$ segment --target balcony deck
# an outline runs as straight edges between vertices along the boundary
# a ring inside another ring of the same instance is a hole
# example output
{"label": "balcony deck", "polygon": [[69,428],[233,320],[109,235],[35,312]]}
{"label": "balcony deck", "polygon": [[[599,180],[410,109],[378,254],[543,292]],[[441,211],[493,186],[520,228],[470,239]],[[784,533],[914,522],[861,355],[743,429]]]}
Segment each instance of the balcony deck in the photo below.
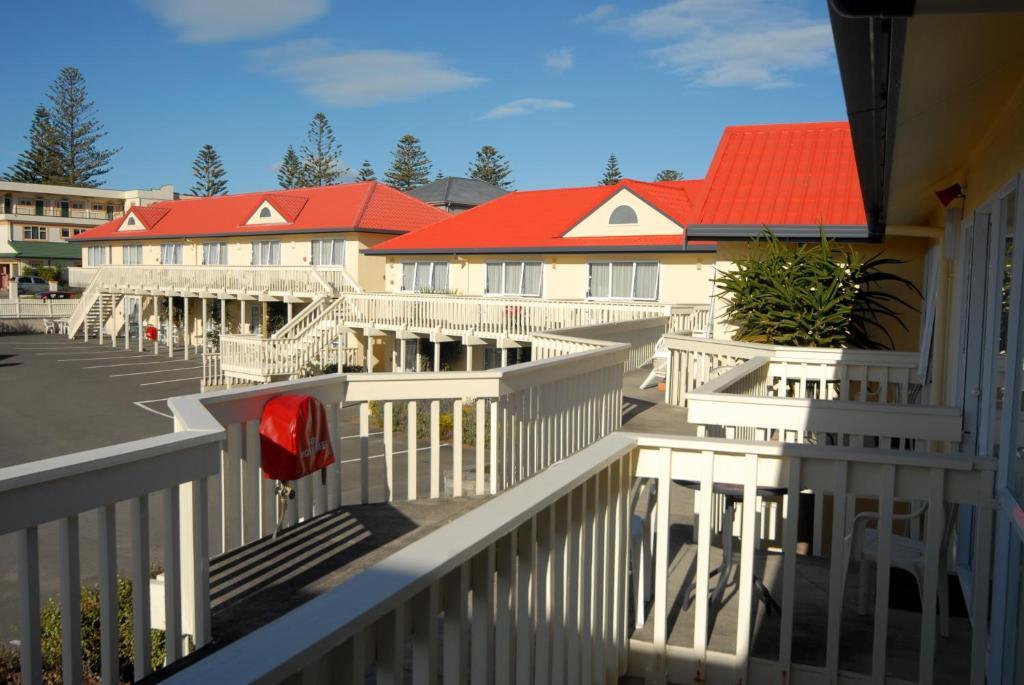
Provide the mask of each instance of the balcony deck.
{"label": "balcony deck", "polygon": [[[674,484],[671,497],[671,521],[668,596],[675,599],[668,612],[668,644],[670,653],[673,647],[692,648],[694,641],[693,579],[696,567],[697,545],[693,542],[694,520],[694,490]],[[799,590],[794,600],[792,659],[795,664],[823,667],[826,659],[827,609],[829,602],[829,559],[807,555],[796,557],[796,586]],[[921,619],[920,607],[916,587],[911,576],[897,570],[891,576],[889,623],[886,668],[887,677],[913,682],[917,680]],[[840,669],[870,677],[874,621],[873,614],[857,615],[858,564],[850,566],[844,594],[840,638]],[[959,612],[954,602],[948,639],[937,635],[935,671],[935,683],[967,683],[970,679],[971,627],[961,605]],[[734,545],[736,560],[721,602],[710,611],[709,650],[735,655],[738,613],[739,542]],[[764,603],[758,601],[754,618],[751,658],[773,660],[778,657],[781,621],[777,611],[767,615]],[[777,551],[758,551],[755,556],[754,575],[762,580],[777,601],[782,602],[783,555]],[[653,607],[642,626],[632,634],[633,645],[641,650],[653,640]],[[719,535],[714,539],[710,554],[710,567],[717,568],[722,559],[721,539]],[[712,579],[711,588],[717,583],[717,577]]]}

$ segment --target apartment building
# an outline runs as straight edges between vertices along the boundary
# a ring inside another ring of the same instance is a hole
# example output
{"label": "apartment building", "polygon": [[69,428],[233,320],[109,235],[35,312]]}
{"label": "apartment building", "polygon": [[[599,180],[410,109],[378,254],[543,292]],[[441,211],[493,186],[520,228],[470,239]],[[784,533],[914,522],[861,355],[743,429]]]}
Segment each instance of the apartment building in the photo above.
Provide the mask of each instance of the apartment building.
{"label": "apartment building", "polygon": [[2,207],[0,214],[0,287],[6,287],[6,278],[18,275],[23,267],[43,265],[65,267],[81,264],[81,249],[68,241],[89,229],[121,217],[129,207],[144,206],[176,198],[172,185],[165,185],[157,189],[118,190],[102,188],[84,188],[0,181],[0,200]]}

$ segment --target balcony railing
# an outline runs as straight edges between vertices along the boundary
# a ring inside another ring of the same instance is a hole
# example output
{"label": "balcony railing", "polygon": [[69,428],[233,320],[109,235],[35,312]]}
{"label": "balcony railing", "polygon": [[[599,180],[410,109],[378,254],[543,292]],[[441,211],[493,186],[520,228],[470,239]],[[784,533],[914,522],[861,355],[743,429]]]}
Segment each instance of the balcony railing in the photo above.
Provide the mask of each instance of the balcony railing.
{"label": "balcony railing", "polygon": [[124,212],[120,210],[113,211],[73,208],[64,209],[53,206],[46,206],[39,208],[34,206],[14,205],[11,213],[20,216],[35,216],[61,218],[69,218],[107,221],[123,216]]}
{"label": "balcony railing", "polygon": [[[896,452],[616,434],[587,447],[556,469],[550,469],[396,553],[356,577],[174,676],[169,682],[364,682],[367,678],[451,682],[616,682],[623,674],[652,682],[895,682],[931,683],[935,677],[960,677],[937,669],[963,652],[965,659],[953,667],[974,684],[984,680],[994,460],[947,455]],[[894,537],[893,512],[899,500],[922,500],[928,505],[923,538],[922,612],[918,615],[889,607],[891,555],[881,552],[872,575],[878,588],[870,617],[859,617],[844,600],[847,582],[865,571],[848,563],[845,500],[850,496],[872,501],[879,513],[878,550],[888,550]],[[741,514],[736,586],[721,602],[714,595],[712,499],[700,497],[691,545],[672,543],[677,481],[688,481],[704,493],[724,484],[737,489]],[[940,642],[936,612],[946,515],[955,506],[978,506],[974,522],[976,574],[970,620],[957,618],[957,638]],[[775,549],[758,548],[754,505],[762,488],[828,490],[833,496],[831,551],[824,560],[798,554],[799,496],[786,498],[781,546]],[[780,614],[768,614],[759,603],[755,578],[776,595]],[[917,623],[917,635],[898,634],[897,627]],[[645,506],[641,499],[644,488],[656,493]],[[813,621],[814,630],[801,629],[801,622]],[[849,625],[866,626],[853,635]]]}
{"label": "balcony railing", "polygon": [[77,306],[78,302],[63,300],[29,301],[24,302],[20,300],[8,301],[0,299],[0,319],[15,318],[67,318],[72,314]]}
{"label": "balcony railing", "polygon": [[[478,373],[340,374],[169,400],[177,431],[167,435],[0,470],[0,534],[15,533],[19,540],[16,566],[20,590],[21,661],[25,683],[41,681],[39,525],[60,521],[64,532],[58,551],[62,588],[79,587],[78,517],[98,508],[100,516],[101,653],[105,680],[115,679],[118,661],[116,599],[116,503],[130,501],[132,552],[128,566],[132,580],[136,678],[146,674],[149,661],[149,527],[150,503],[162,506],[165,629],[169,662],[183,655],[186,634],[197,649],[210,641],[209,558],[270,534],[278,524],[273,482],[262,476],[258,428],[263,406],[272,397],[287,393],[311,394],[326,405],[335,454],[352,457],[343,469],[340,461],[329,467],[323,482],[319,475],[297,481],[295,502],[281,523],[285,527],[348,504],[422,498],[502,492],[619,428],[621,421],[622,370],[628,350],[624,344],[608,343],[574,354]],[[82,655],[76,621],[64,625],[65,674],[76,674]],[[370,461],[371,420],[384,446],[383,461]],[[72,616],[79,599],[73,590],[60,593],[64,616]],[[357,421],[358,434],[342,443],[342,421]],[[419,456],[428,454],[426,486],[418,478]],[[405,492],[396,492],[400,464],[405,470]],[[355,483],[356,502],[341,500]]]}
{"label": "balcony railing", "polygon": [[229,297],[269,295],[275,297],[299,296],[308,297],[354,291],[358,287],[344,269],[332,268],[259,266],[179,265],[146,266],[141,265],[112,265],[111,266],[69,268],[69,284],[78,287],[85,287],[96,281],[98,287],[106,292],[122,292],[130,294],[170,294],[213,297],[221,295]]}

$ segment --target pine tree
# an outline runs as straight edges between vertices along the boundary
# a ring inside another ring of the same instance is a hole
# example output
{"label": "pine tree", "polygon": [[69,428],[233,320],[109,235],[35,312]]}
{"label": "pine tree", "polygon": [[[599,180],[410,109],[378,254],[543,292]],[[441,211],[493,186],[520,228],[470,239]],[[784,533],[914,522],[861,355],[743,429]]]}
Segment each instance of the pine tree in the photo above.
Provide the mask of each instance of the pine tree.
{"label": "pine tree", "polygon": [[605,172],[599,183],[605,185],[614,185],[623,179],[615,154],[611,154],[606,165]]}
{"label": "pine tree", "polygon": [[55,182],[66,185],[84,187],[98,187],[102,182],[99,178],[110,171],[110,160],[121,148],[99,149],[96,144],[107,133],[94,115],[94,102],[88,99],[84,77],[77,68],[68,66],[62,69],[50,87],[48,97],[50,102],[49,113],[55,153],[59,163],[59,169]]}
{"label": "pine tree", "polygon": [[5,180],[26,183],[53,183],[58,175],[58,163],[55,155],[54,144],[49,112],[41,103],[35,110],[28,134],[25,138],[28,142],[28,148],[20,154],[17,160],[3,177]]}
{"label": "pine tree", "polygon": [[678,181],[683,180],[684,177],[682,173],[673,169],[665,169],[657,173],[655,180],[656,182],[669,181]]}
{"label": "pine tree", "polygon": [[212,145],[206,144],[200,149],[192,166],[193,174],[196,180],[190,190],[191,194],[203,197],[209,197],[227,194],[227,181],[221,158]]}
{"label": "pine tree", "polygon": [[400,139],[392,156],[392,163],[390,168],[385,174],[385,182],[401,191],[407,191],[430,182],[431,163],[422,149],[419,141],[414,135],[406,134]]}
{"label": "pine tree", "polygon": [[364,160],[356,176],[357,181],[363,182],[376,180],[375,173],[369,161],[368,160]]}
{"label": "pine tree", "polygon": [[336,184],[348,170],[341,165],[341,146],[337,144],[333,130],[325,114],[317,111],[310,123],[305,143],[302,147],[302,175],[303,185],[312,187]]}
{"label": "pine tree", "polygon": [[302,164],[292,145],[289,145],[278,170],[277,176],[280,187],[286,189],[291,189],[304,187],[302,169]]}
{"label": "pine tree", "polygon": [[510,173],[510,166],[503,156],[493,146],[485,145],[476,153],[475,162],[470,165],[468,172],[470,178],[485,182],[506,190],[512,188],[512,182],[508,177]]}

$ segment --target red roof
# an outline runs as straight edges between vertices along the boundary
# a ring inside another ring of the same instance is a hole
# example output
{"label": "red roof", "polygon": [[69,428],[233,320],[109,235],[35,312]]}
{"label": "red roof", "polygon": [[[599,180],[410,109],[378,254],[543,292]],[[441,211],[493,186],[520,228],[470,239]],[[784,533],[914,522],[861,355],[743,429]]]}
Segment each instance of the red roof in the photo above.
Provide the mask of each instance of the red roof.
{"label": "red roof", "polygon": [[625,179],[615,185],[532,191],[512,192],[420,230],[390,239],[372,250],[401,251],[517,251],[548,249],[576,249],[592,247],[683,247],[684,235],[643,235],[643,226],[635,228],[635,235],[602,237],[564,237],[565,233],[620,190],[627,189],[684,227],[693,209],[693,199],[700,196],[701,181],[653,183]]}
{"label": "red roof", "polygon": [[[715,243],[699,241],[729,236],[728,229],[743,227],[749,235],[762,227],[794,229],[817,235],[819,226],[862,228],[866,237],[866,223],[848,123],[842,122],[817,123],[729,127],[724,131],[706,179],[648,183],[626,179],[614,186],[607,186],[514,192],[427,227],[380,243],[369,253],[434,252],[514,252],[572,250],[607,250],[706,249]],[[563,235],[622,188],[626,188],[686,229],[683,235],[644,235],[643,226],[628,229],[629,236],[570,238]]]}
{"label": "red roof", "polygon": [[846,122],[814,123],[726,127],[706,177],[706,194],[693,223],[705,226],[863,226],[866,221],[849,126]]}
{"label": "red roof", "polygon": [[[133,207],[129,211],[137,216],[147,230],[118,231],[123,219],[111,221],[84,232],[70,240],[91,241],[101,239],[134,239],[279,233],[297,233],[313,231],[364,231],[402,233],[424,227],[448,216],[445,212],[383,184],[373,181],[330,186],[166,201],[143,207]],[[264,201],[269,202],[288,222],[281,224],[245,224]]]}

